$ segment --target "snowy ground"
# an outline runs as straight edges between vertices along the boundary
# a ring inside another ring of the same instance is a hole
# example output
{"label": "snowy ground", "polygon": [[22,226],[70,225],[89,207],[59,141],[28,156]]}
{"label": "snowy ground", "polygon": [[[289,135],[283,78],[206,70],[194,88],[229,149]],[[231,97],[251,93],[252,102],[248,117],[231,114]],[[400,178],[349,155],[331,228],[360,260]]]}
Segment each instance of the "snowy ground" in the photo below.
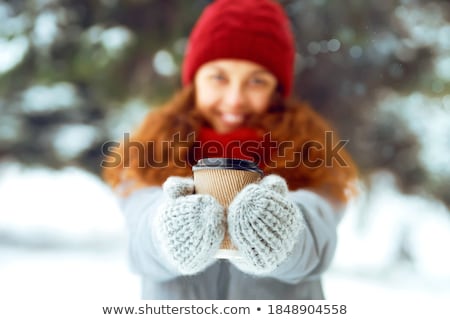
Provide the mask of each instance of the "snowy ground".
{"label": "snowy ground", "polygon": [[[74,168],[56,172],[45,169],[25,169],[15,164],[5,164],[0,167],[0,301],[36,300],[57,302],[66,300],[81,301],[91,301],[100,298],[118,301],[138,299],[140,294],[139,279],[129,271],[126,253],[126,241],[121,214],[109,189],[96,177]],[[426,304],[438,301],[450,301],[450,213],[438,202],[415,196],[400,195],[396,190],[392,179],[387,173],[374,176],[374,188],[370,195],[351,207],[340,225],[338,250],[332,267],[323,279],[327,296],[330,300],[349,301],[360,301],[370,299],[390,301],[419,300]]]}

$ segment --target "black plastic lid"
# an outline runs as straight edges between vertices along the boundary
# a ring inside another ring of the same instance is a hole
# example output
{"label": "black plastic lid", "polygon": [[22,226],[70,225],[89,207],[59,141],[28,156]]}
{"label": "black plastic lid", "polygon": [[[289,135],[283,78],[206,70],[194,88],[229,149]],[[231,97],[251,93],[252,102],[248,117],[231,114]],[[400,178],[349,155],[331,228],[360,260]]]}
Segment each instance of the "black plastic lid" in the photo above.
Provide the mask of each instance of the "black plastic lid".
{"label": "black plastic lid", "polygon": [[255,162],[247,160],[234,158],[205,158],[199,160],[196,165],[193,166],[193,171],[204,169],[223,169],[242,170],[260,173],[259,174],[262,176],[264,172],[259,168]]}

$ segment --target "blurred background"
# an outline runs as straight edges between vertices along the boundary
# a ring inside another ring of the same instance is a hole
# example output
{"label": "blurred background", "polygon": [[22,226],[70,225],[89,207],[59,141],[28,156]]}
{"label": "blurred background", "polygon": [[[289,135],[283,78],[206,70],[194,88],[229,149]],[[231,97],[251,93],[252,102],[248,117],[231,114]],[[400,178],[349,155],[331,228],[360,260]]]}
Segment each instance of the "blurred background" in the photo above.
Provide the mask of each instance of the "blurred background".
{"label": "blurred background", "polygon": [[[109,140],[119,140],[136,125],[149,110],[156,107],[180,87],[180,66],[188,34],[201,11],[210,1],[157,0],[0,0],[0,300],[31,298],[56,301],[63,299],[140,298],[139,279],[131,273],[128,265],[123,220],[112,193],[100,178],[101,145]],[[450,299],[450,1],[412,0],[280,0],[290,16],[297,40],[296,95],[308,101],[337,128],[342,138],[349,140],[348,148],[361,170],[363,194],[350,208],[339,228],[340,239],[335,261],[324,277],[326,296],[331,299],[407,299],[415,296],[425,301]]]}

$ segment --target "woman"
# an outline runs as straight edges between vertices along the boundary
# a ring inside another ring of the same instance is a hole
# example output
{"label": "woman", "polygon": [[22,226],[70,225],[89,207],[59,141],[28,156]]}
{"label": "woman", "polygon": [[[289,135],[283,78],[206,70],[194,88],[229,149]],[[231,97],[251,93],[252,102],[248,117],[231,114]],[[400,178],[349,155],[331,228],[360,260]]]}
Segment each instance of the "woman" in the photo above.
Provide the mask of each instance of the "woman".
{"label": "woman", "polygon": [[[328,123],[306,104],[291,98],[295,48],[289,21],[280,5],[270,0],[216,0],[205,9],[191,33],[183,64],[183,89],[165,105],[149,114],[129,141],[125,141],[118,151],[121,157],[120,165],[105,169],[105,178],[119,193],[129,230],[131,259],[135,270],[143,277],[143,299],[324,299],[320,277],[330,264],[336,247],[336,228],[345,204],[355,193],[356,170],[349,155],[336,144],[337,138]],[[213,196],[194,194],[191,169],[198,159],[217,156],[236,157],[254,160],[266,174],[264,179],[243,189],[225,210]],[[227,230],[242,259],[217,259],[216,254]],[[215,142],[215,148],[205,147],[211,142]]]}

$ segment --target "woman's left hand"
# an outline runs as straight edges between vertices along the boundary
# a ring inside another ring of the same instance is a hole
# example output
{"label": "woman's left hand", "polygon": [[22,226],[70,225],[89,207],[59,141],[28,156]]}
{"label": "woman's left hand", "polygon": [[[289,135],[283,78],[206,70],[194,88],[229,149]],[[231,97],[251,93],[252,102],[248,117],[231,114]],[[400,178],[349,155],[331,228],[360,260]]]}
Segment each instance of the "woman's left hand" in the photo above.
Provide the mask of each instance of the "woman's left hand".
{"label": "woman's left hand", "polygon": [[231,239],[243,257],[242,261],[236,260],[232,261],[237,267],[246,272],[256,274],[267,274],[274,270],[291,254],[295,244],[299,238],[299,234],[304,227],[304,220],[300,207],[287,198],[288,188],[285,180],[278,175],[269,175],[256,184],[251,184],[247,186],[237,195],[228,208],[228,226]]}

